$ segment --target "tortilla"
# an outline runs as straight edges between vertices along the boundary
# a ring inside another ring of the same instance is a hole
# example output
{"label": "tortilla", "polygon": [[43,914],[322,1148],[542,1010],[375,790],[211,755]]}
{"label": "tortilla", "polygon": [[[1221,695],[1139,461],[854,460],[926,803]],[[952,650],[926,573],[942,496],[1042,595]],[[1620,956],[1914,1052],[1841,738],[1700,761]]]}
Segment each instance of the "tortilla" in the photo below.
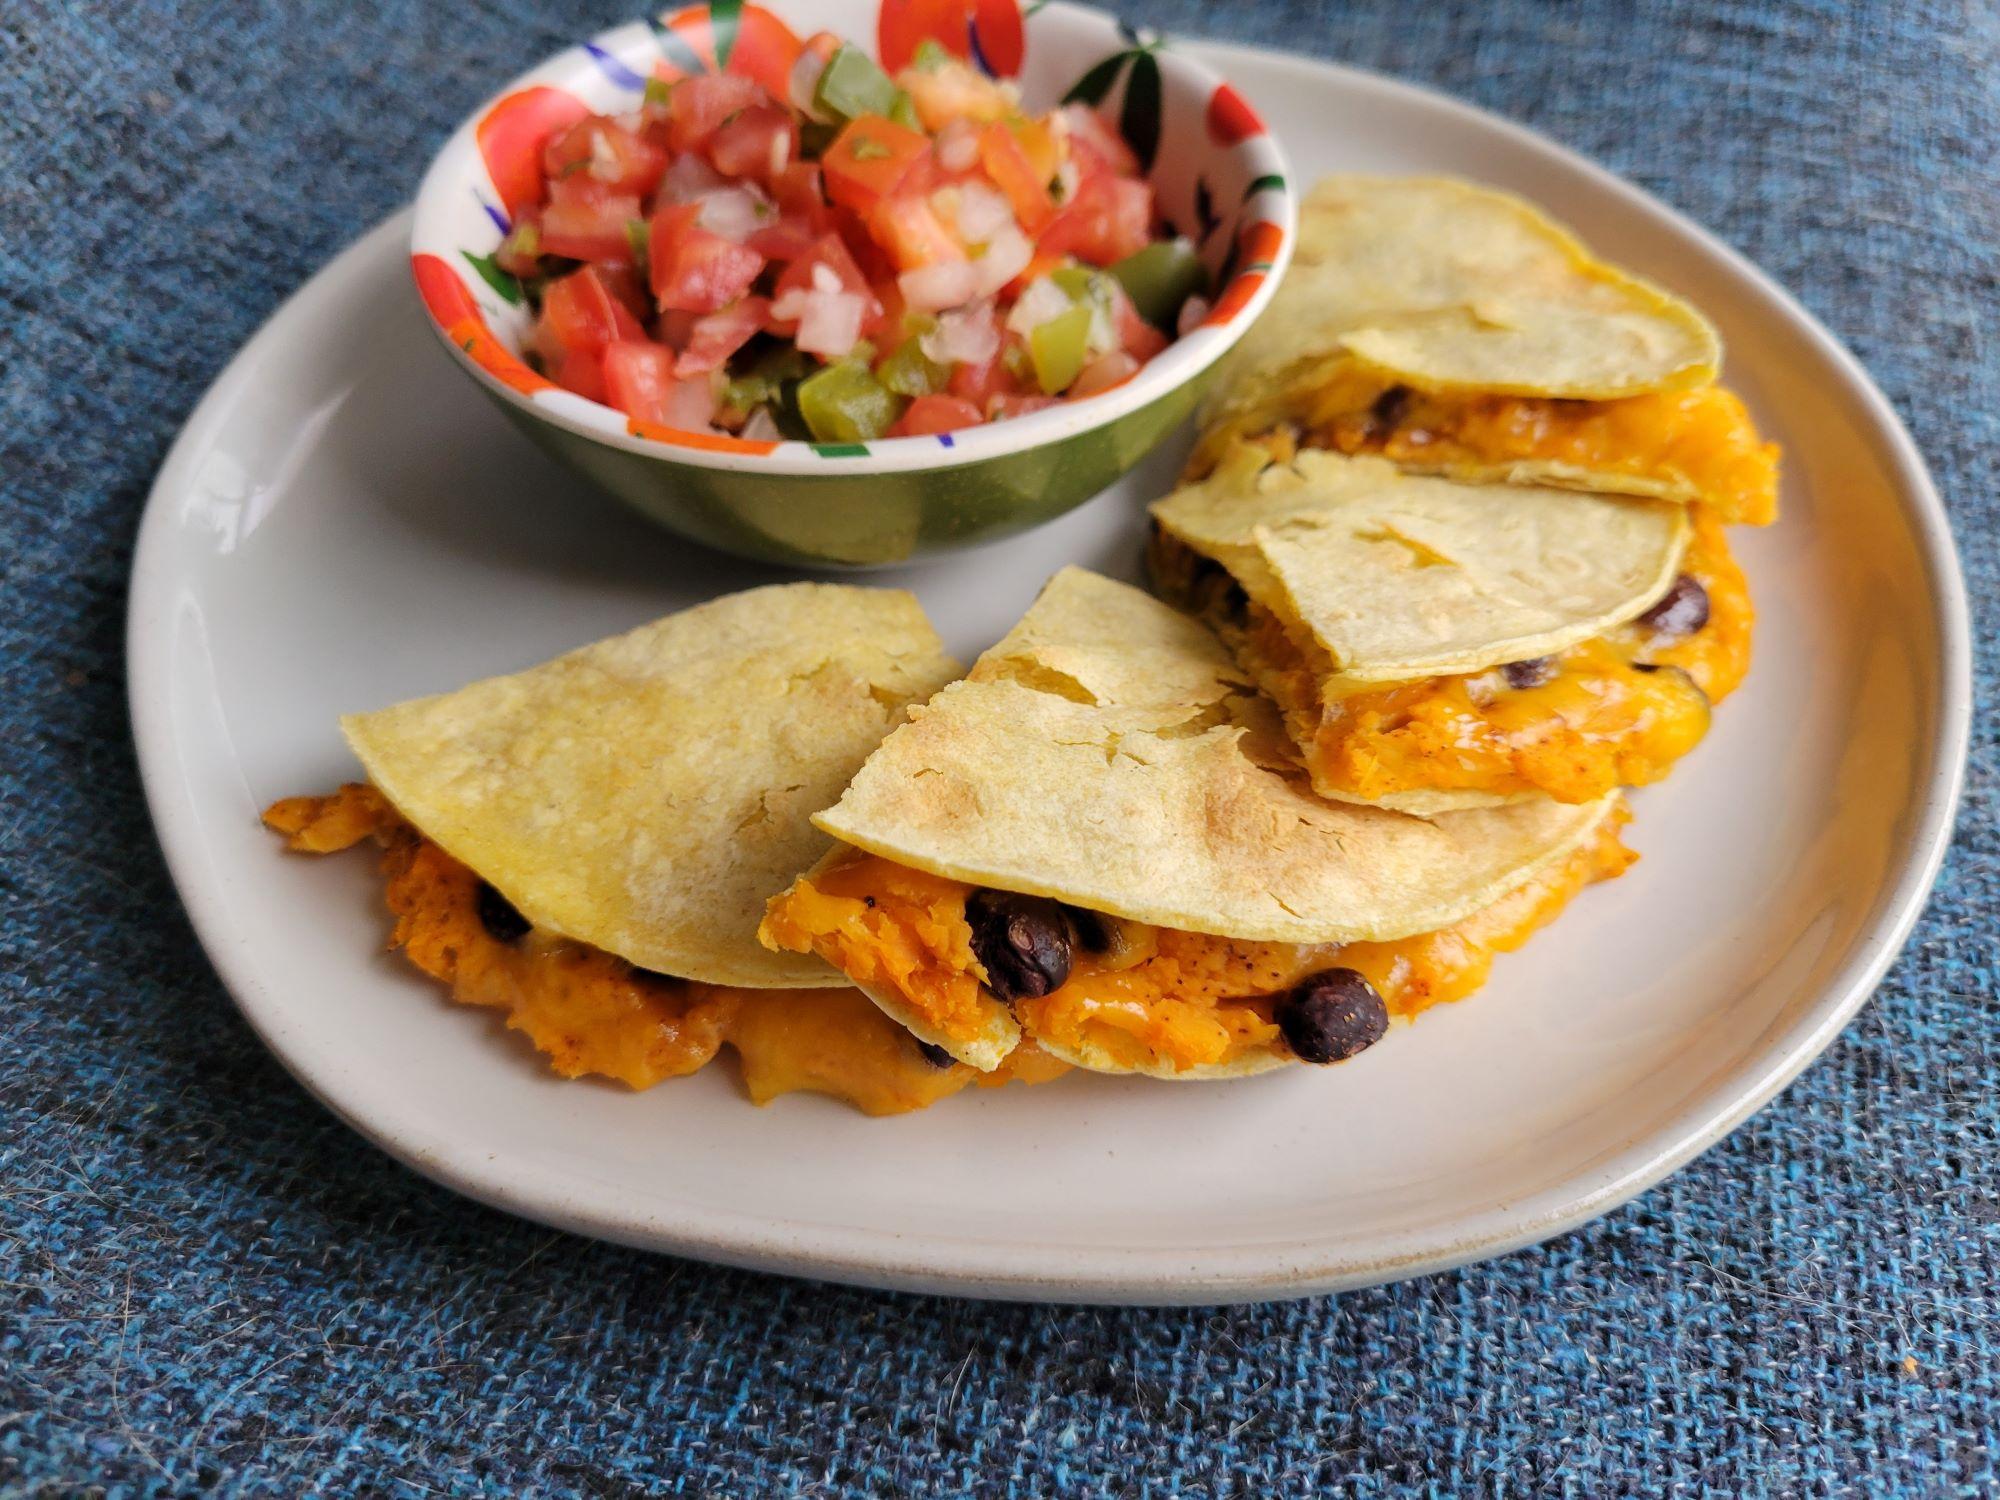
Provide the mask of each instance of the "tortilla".
{"label": "tortilla", "polygon": [[536,926],[615,954],[639,967],[706,983],[765,988],[841,986],[847,981],[809,956],[769,952],[754,937],[765,897],[822,854],[829,844],[807,818],[832,800],[905,711],[958,673],[912,595],[901,591],[802,583],[749,590],[688,610],[526,671],[343,720],[343,730],[373,783],[415,827],[495,887]]}
{"label": "tortilla", "polygon": [[1653,285],[1597,261],[1568,231],[1513,195],[1451,179],[1345,175],[1324,179],[1306,196],[1292,265],[1271,304],[1220,367],[1202,424],[1248,431],[1293,414],[1334,367],[1350,361],[1417,389],[1600,400],[1703,386],[1715,380],[1722,355],[1719,337],[1697,310]]}
{"label": "tortilla", "polygon": [[1227,569],[1254,602],[1275,616],[1321,680],[1335,686],[1463,673],[1551,654],[1641,614],[1665,593],[1678,571],[1691,529],[1684,506],[1541,487],[1498,488],[1403,474],[1385,460],[1304,449],[1289,464],[1271,463],[1262,449],[1238,446],[1212,475],[1152,505],[1151,512],[1168,535]]}
{"label": "tortilla", "polygon": [[1058,573],[1016,629],[981,658],[968,678],[945,688],[872,754],[838,802],[813,821],[841,841],[920,870],[1181,930],[1296,944],[1388,939],[1447,926],[1515,887],[1592,835],[1610,801],[1572,806],[1544,801],[1448,814],[1429,821],[1315,797],[1270,704],[1254,692],[1245,673],[1206,628],[1141,591],[1073,567]]}

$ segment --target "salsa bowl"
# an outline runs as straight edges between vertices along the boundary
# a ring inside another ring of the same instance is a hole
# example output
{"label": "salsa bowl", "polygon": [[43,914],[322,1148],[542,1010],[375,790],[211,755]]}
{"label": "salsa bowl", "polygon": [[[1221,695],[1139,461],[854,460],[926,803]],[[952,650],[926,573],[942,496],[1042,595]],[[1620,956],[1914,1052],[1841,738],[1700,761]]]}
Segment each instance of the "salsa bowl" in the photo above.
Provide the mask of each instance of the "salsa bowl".
{"label": "salsa bowl", "polygon": [[[1084,7],[1052,2],[1023,14],[1015,0],[963,0],[958,6],[897,0],[776,0],[776,4],[694,6],[607,31],[523,74],[478,108],[448,140],[425,175],[414,208],[410,263],[424,309],[453,358],[509,418],[559,459],[661,525],[714,548],[767,561],[813,567],[869,567],[901,563],[1018,533],[1071,510],[1125,474],[1191,413],[1218,361],[1267,304],[1290,257],[1296,222],[1295,192],[1282,151],[1249,104],[1223,79],[1161,38]],[[523,200],[533,202],[543,141],[578,114],[634,110],[652,77],[751,69],[760,55],[822,29],[881,53],[909,52],[912,30],[1019,87],[1024,107],[1039,112],[1070,101],[1092,104],[1134,150],[1165,224],[1195,245],[1214,297],[1207,315],[1114,388],[1034,412],[941,434],[845,442],[755,439],[644,422],[554,383],[526,357],[533,315],[519,285],[492,262]]]}

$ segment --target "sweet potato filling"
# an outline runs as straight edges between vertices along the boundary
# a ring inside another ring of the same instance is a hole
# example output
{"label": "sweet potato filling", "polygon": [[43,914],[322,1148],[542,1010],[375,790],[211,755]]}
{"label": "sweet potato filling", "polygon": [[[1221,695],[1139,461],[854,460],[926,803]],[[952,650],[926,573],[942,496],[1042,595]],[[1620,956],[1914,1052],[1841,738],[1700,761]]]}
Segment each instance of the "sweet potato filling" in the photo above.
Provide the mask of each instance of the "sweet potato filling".
{"label": "sweet potato filling", "polygon": [[[1247,942],[1120,920],[1117,943],[1104,952],[1075,947],[1068,979],[1046,996],[1017,999],[1013,1010],[1028,1036],[1064,1052],[1090,1051],[1120,1067],[1186,1069],[1222,1066],[1282,1044],[1272,1013],[1280,995],[1307,975],[1337,966],[1357,969],[1376,986],[1391,1013],[1410,1016],[1437,1002],[1462,998],[1483,984],[1496,953],[1517,948],[1588,883],[1620,875],[1635,857],[1619,840],[1626,815],[1621,808],[1587,844],[1505,897],[1451,928],[1388,942],[1312,945]],[[890,987],[926,1019],[958,1015],[986,978],[972,950],[964,908],[975,887],[857,851],[800,881],[771,903],[764,932],[784,947],[815,952],[858,981]]]}
{"label": "sweet potato filling", "polygon": [[1275,615],[1231,588],[1215,568],[1163,533],[1154,540],[1155,579],[1166,596],[1199,612],[1232,644],[1280,707],[1321,794],[1371,800],[1413,790],[1473,790],[1504,794],[1544,793],[1566,802],[1591,801],[1613,789],[1657,781],[1705,735],[1711,706],[1736,689],[1748,667],[1754,614],[1743,573],[1730,554],[1719,519],[1705,506],[1697,506],[1682,571],[1701,585],[1708,602],[1707,624],[1682,635],[1633,621],[1540,661],[1531,672],[1488,671],[1340,688]]}
{"label": "sweet potato filling", "polygon": [[[1303,442],[1348,453],[1381,455],[1408,468],[1446,470],[1465,464],[1555,463],[1586,471],[1608,489],[1611,476],[1672,485],[1680,498],[1699,499],[1728,523],[1763,525],[1776,519],[1779,448],[1762,440],[1740,398],[1720,387],[1592,401],[1519,396],[1424,393],[1354,368],[1327,383],[1301,424]],[[1220,455],[1228,437],[1216,434],[1202,445],[1204,463]]]}
{"label": "sweet potato filling", "polygon": [[287,798],[267,810],[264,822],[302,852],[331,853],[373,837],[381,846],[386,901],[396,920],[389,944],[448,987],[453,1000],[503,1011],[508,1026],[524,1033],[564,1078],[598,1074],[640,1089],[699,1070],[726,1044],[737,1052],[747,1093],[759,1104],[788,1091],[814,1091],[842,1098],[873,1115],[920,1109],[975,1082],[1042,1081],[1065,1068],[1033,1047],[1022,1049],[995,1075],[930,1061],[909,1035],[853,989],[761,990],[705,985],[641,970],[605,951],[529,929],[508,941],[495,936],[481,915],[481,883],[476,875],[410,826],[373,787],[350,784],[331,796]]}

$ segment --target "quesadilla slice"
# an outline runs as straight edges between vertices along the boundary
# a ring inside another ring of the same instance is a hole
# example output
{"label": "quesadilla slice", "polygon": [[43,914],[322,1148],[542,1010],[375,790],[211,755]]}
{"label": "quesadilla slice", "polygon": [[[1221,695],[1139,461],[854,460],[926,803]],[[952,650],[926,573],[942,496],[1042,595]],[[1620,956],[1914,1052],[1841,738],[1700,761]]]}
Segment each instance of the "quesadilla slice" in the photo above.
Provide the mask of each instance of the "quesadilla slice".
{"label": "quesadilla slice", "polygon": [[638,1089],[701,1068],[725,1042],[739,1051],[753,1096],[812,1087],[881,1111],[913,1107],[969,1081],[924,1052],[817,959],[764,949],[754,936],[766,896],[831,846],[808,816],[832,801],[913,701],[921,701],[957,673],[913,597],[900,591],[801,583],[740,592],[518,673],[343,720],[343,729],[369,779],[328,796],[279,801],[264,819],[301,851],[325,854],[372,838],[380,847],[396,947],[464,1002],[500,1008],[564,1076],[601,1073]]}
{"label": "quesadilla slice", "polygon": [[1293,263],[1269,308],[1222,364],[1204,412],[1195,473],[1215,463],[1232,440],[1290,427],[1304,444],[1386,457],[1404,468],[1465,479],[1548,485],[1703,502],[1724,521],[1765,524],[1776,517],[1777,448],[1762,441],[1740,399],[1715,383],[1722,351],[1715,329],[1686,302],[1596,259],[1564,228],[1510,194],[1451,179],[1340,175],[1321,181],[1305,199]]}
{"label": "quesadilla slice", "polygon": [[1027,1045],[1084,1068],[1178,1078],[1238,1076],[1295,1061],[1341,1061],[1381,1037],[1390,1016],[1475,989],[1493,952],[1517,944],[1588,881],[1620,872],[1630,857],[1616,839],[1624,814],[1615,796],[1581,807],[1545,800],[1424,818],[1321,800],[1311,790],[1273,710],[1220,643],[1197,622],[1133,588],[1072,567],[1056,575],[1016,629],[887,739],[817,824],[842,846],[771,901],[759,935],[776,950],[819,954],[924,1041],[981,1070],[999,1067]]}
{"label": "quesadilla slice", "polygon": [[1711,706],[1736,688],[1748,666],[1752,612],[1744,580],[1708,507],[1533,486],[1496,487],[1404,474],[1383,460],[1276,446],[1238,443],[1209,476],[1154,504],[1150,564],[1157,590],[1213,628],[1277,707],[1320,795],[1422,815],[1543,797],[1581,804],[1658,779],[1706,734]]}

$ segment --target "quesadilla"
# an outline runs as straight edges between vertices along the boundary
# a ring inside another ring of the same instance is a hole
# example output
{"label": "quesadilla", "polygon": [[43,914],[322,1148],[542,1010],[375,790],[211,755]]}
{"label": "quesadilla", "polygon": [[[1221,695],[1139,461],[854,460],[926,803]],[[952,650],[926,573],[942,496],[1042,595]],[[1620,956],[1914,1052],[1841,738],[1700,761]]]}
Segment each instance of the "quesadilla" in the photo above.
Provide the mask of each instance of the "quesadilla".
{"label": "quesadilla", "polygon": [[1382,1036],[1390,1016],[1476,988],[1494,951],[1517,945],[1586,882],[1620,872],[1630,857],[1616,838],[1625,813],[1615,795],[1581,806],[1542,800],[1420,819],[1316,797],[1271,707],[1220,643],[1202,625],[1138,590],[1072,567],[1056,575],[1016,629],[886,739],[835,804],[813,820],[841,846],[771,902],[759,934],[772,949],[821,956],[923,1041],[980,1070],[999,1069],[1026,1045],[1083,1068],[1178,1078],[1238,1076],[1295,1061],[1341,1061]]}
{"label": "quesadilla", "polygon": [[1711,706],[1736,688],[1748,666],[1752,612],[1743,578],[1708,507],[1532,486],[1495,487],[1405,474],[1381,459],[1239,442],[1209,476],[1154,504],[1150,564],[1157,591],[1211,626],[1276,705],[1319,795],[1422,815],[1543,797],[1579,804],[1658,779],[1706,734]]}
{"label": "quesadilla", "polygon": [[754,937],[766,896],[831,845],[807,817],[832,801],[913,701],[921,701],[957,673],[913,597],[899,591],[798,583],[728,596],[519,673],[343,720],[343,731],[369,777],[330,796],[281,800],[264,817],[297,850],[324,854],[372,838],[381,845],[396,947],[461,1001],[501,1008],[565,1076],[602,1073],[638,1089],[701,1068],[725,1042],[736,1046],[755,1097],[803,1086],[846,1095],[868,1109],[908,1108],[963,1085],[815,959],[767,950]]}
{"label": "quesadilla", "polygon": [[1233,440],[1291,427],[1303,444],[1386,457],[1404,468],[1466,479],[1526,483],[1703,502],[1723,521],[1762,524],[1776,518],[1777,448],[1761,440],[1740,399],[1717,384],[1721,344],[1709,322],[1681,299],[1595,259],[1567,230],[1512,195],[1452,179],[1340,175],[1321,181],[1305,199],[1293,263],[1267,311],[1223,362],[1204,411],[1195,473],[1214,464]]}

